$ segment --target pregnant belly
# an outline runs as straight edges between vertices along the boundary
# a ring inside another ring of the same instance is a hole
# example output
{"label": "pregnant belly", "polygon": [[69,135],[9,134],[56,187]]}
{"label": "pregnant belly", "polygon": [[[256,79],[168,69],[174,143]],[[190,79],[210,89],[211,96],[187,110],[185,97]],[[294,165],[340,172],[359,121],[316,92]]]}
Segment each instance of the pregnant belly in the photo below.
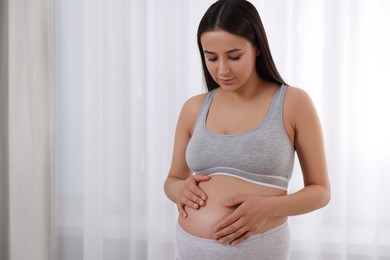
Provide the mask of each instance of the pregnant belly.
{"label": "pregnant belly", "polygon": [[[197,210],[187,207],[185,209],[189,215],[185,218],[179,215],[179,224],[184,230],[193,235],[204,238],[212,238],[213,232],[213,228],[222,220],[234,211],[236,208],[227,208],[222,205],[223,202],[237,195],[246,195],[250,194],[264,196],[281,196],[286,194],[286,192],[282,190],[267,187],[255,184],[233,177],[221,175],[213,175],[209,181],[199,183],[199,187],[207,194],[208,198],[205,206]],[[258,233],[262,233],[285,222],[286,218],[274,218],[269,220]]]}

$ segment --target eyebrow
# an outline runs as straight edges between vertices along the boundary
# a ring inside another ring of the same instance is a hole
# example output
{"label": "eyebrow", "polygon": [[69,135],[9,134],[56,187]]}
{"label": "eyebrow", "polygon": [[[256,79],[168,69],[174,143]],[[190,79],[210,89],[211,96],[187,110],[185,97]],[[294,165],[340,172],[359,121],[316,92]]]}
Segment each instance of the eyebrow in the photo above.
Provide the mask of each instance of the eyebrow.
{"label": "eyebrow", "polygon": [[[239,51],[241,51],[241,49],[240,49],[234,48],[236,49],[232,49],[225,52],[226,53],[228,54],[231,53]],[[211,54],[215,55],[216,53],[211,51],[205,50],[204,49],[204,53]]]}

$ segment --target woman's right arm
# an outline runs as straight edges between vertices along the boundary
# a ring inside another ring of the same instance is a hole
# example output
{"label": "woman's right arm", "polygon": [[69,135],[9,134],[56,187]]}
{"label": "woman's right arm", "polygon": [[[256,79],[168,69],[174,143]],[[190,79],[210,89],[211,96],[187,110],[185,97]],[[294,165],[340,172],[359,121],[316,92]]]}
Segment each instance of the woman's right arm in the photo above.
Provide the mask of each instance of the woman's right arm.
{"label": "woman's right arm", "polygon": [[185,102],[181,111],[178,121],[176,129],[173,153],[171,167],[167,178],[164,185],[164,189],[167,196],[170,200],[176,203],[179,213],[184,217],[188,216],[185,210],[185,207],[190,207],[194,209],[198,209],[202,206],[204,206],[208,196],[199,188],[198,183],[200,182],[209,180],[210,176],[197,175],[193,175],[186,162],[185,158],[185,154],[188,143],[192,135],[192,133],[196,120],[198,112],[205,96],[204,94],[192,98]]}

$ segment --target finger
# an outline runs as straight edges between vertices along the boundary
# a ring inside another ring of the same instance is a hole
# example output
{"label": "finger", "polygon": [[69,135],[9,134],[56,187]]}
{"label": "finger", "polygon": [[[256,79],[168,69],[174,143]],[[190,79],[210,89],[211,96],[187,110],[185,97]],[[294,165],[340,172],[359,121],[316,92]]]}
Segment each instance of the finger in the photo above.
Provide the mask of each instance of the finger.
{"label": "finger", "polygon": [[196,198],[191,197],[191,200],[192,198],[194,202],[196,202],[200,203],[202,201],[203,205],[204,203],[204,202],[207,198],[206,194],[197,186],[196,185],[191,187],[189,188],[191,189],[189,189]]}
{"label": "finger", "polygon": [[[244,225],[238,220],[231,224],[224,227],[220,229],[216,232],[214,233],[213,238],[218,240],[227,236],[235,232],[241,228]],[[225,241],[226,243],[226,240]]]}
{"label": "finger", "polygon": [[199,206],[204,206],[205,204],[204,200],[199,197],[196,195],[192,193],[191,195],[190,193],[190,198],[192,202],[193,202]]}
{"label": "finger", "polygon": [[248,232],[248,228],[245,226],[243,226],[239,228],[234,230],[233,232],[229,232],[227,235],[223,236],[218,239],[218,242],[223,243],[230,241],[235,241],[233,240],[237,239],[242,236],[247,232]]}
{"label": "finger", "polygon": [[205,194],[202,189],[198,187],[199,182],[204,182],[210,180],[211,177],[206,175],[194,175],[193,180],[195,181],[195,185],[196,189],[195,188],[194,193],[198,195],[198,196],[204,200],[208,199],[207,198],[206,192]]}
{"label": "finger", "polygon": [[229,243],[233,246],[235,246],[240,243],[246,240],[251,236],[252,236],[252,232],[250,231],[245,232],[243,235],[242,235],[236,239],[230,242],[232,243]]}
{"label": "finger", "polygon": [[223,206],[228,207],[232,207],[237,206],[241,204],[247,200],[247,196],[245,195],[239,195],[237,196],[236,196],[223,202]]}
{"label": "finger", "polygon": [[236,211],[235,211],[232,213],[216,225],[214,229],[214,232],[218,233],[219,232],[223,229],[229,226],[238,221],[241,217],[240,213]]}
{"label": "finger", "polygon": [[205,205],[205,201],[203,200],[197,195],[192,191],[194,190],[189,189],[187,192],[186,196],[187,200],[184,201],[185,204],[193,208],[198,208]]}
{"label": "finger", "polygon": [[185,218],[187,217],[187,213],[184,208],[184,205],[179,203],[178,205],[177,203],[177,208],[180,215],[181,215]]}
{"label": "finger", "polygon": [[212,176],[200,174],[196,174],[198,175],[193,175],[193,179],[197,182],[208,181],[211,177]]}
{"label": "finger", "polygon": [[185,198],[183,201],[184,206],[186,206],[190,207],[194,209],[198,209],[200,207],[197,203],[190,199]]}

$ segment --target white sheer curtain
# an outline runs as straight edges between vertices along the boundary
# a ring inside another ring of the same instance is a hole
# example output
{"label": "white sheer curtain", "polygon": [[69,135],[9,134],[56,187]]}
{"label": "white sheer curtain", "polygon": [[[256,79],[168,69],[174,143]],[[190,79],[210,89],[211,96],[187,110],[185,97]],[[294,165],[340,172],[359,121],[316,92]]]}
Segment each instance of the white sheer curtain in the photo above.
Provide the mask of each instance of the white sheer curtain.
{"label": "white sheer curtain", "polygon": [[[188,3],[184,1],[131,1],[125,0],[95,1],[63,0],[56,3],[56,165],[56,209],[57,259],[174,259],[173,226],[175,220],[173,206],[164,196],[162,185],[169,167],[176,117],[183,101],[189,94],[188,75],[192,73],[188,65],[189,56],[188,37]],[[201,92],[201,84],[198,85],[192,92]]]}
{"label": "white sheer curtain", "polygon": [[[289,83],[306,89],[314,99],[322,120],[326,142],[332,188],[332,201],[327,208],[311,214],[290,219],[293,235],[292,259],[390,259],[390,198],[387,187],[390,177],[389,150],[390,138],[390,122],[387,115],[390,110],[390,105],[387,99],[390,93],[390,85],[386,77],[390,68],[390,36],[389,1],[278,1],[280,5],[268,3],[263,5],[262,9],[276,61]],[[299,171],[295,171],[291,190],[299,189]]]}
{"label": "white sheer curtain", "polygon": [[[174,229],[176,214],[174,205],[165,197],[162,187],[170,163],[176,119],[182,104],[190,96],[203,91],[201,68],[196,45],[196,29],[200,18],[212,1],[155,0],[141,1],[115,0],[57,0],[55,7],[55,55],[55,176],[56,204],[55,215],[56,259],[88,260],[111,259],[174,259]],[[390,103],[385,99],[390,95],[389,84],[385,77],[390,69],[390,32],[390,1],[315,1],[303,0],[253,1],[262,16],[276,63],[287,82],[307,90],[313,98],[322,119],[326,141],[333,195],[331,204],[323,210],[290,219],[293,243],[291,259],[386,259],[390,257],[390,195],[387,188],[389,181],[390,125],[387,113],[390,109]],[[291,193],[302,185],[298,164],[290,187]]]}

